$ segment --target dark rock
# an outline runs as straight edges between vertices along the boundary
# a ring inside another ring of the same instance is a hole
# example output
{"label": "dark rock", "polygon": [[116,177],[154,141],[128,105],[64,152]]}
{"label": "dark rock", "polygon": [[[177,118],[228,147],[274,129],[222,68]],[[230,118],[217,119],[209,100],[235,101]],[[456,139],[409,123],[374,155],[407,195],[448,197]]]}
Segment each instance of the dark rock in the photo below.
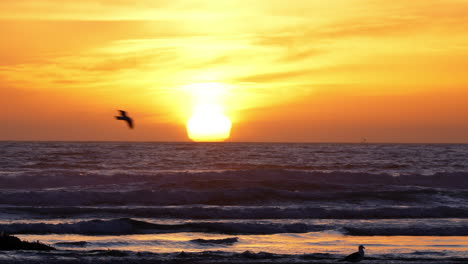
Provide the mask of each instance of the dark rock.
{"label": "dark rock", "polygon": [[183,251],[181,252],[176,256],[179,258],[189,258],[190,256],[190,255]]}
{"label": "dark rock", "polygon": [[0,250],[37,250],[44,251],[55,250],[55,248],[39,242],[40,241],[34,242],[22,241],[18,238],[14,236],[5,234],[1,234],[3,235],[0,235]]}

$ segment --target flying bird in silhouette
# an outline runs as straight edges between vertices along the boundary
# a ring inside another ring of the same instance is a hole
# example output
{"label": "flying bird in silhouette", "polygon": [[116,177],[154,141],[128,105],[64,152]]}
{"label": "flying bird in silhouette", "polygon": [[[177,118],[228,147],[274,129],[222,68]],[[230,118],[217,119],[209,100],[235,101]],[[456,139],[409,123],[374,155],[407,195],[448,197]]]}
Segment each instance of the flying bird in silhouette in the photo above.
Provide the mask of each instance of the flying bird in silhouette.
{"label": "flying bird in silhouette", "polygon": [[365,247],[362,245],[359,246],[359,251],[351,254],[346,257],[340,261],[357,262],[361,261],[364,257],[364,251]]}
{"label": "flying bird in silhouette", "polygon": [[129,128],[133,129],[133,121],[131,117],[130,119],[129,115],[128,117],[126,111],[120,110],[119,111],[121,115],[120,116],[116,116],[114,117],[118,120],[122,120],[126,121],[129,127]]}

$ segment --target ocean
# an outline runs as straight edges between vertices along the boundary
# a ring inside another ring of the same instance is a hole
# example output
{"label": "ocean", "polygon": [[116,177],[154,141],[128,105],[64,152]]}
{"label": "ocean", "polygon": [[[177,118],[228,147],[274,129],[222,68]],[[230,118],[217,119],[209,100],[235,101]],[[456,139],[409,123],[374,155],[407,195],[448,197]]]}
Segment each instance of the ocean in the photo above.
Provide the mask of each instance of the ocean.
{"label": "ocean", "polygon": [[19,251],[0,251],[0,263],[333,263],[356,251],[359,245],[366,246],[364,263],[468,263],[468,145],[458,144],[347,144],[257,143],[53,142],[0,142],[0,230],[29,241],[39,241],[57,248],[51,252]]}

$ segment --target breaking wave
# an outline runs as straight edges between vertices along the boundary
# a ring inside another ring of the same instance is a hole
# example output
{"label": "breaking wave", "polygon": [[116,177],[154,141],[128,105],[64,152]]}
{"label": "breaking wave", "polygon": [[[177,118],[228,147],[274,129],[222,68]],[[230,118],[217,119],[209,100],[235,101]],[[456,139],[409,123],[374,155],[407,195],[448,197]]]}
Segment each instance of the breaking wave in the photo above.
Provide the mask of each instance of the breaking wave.
{"label": "breaking wave", "polygon": [[142,207],[41,207],[27,206],[19,207],[10,206],[6,207],[0,207],[0,213],[7,215],[24,215],[25,217],[44,218],[60,218],[64,217],[81,218],[85,218],[88,216],[113,217],[129,217],[148,218],[171,219],[288,219],[381,219],[418,218],[468,218],[468,208],[459,208],[446,206],[424,207],[412,206],[414,207],[394,207],[362,208],[354,209],[345,207],[341,208],[324,208],[316,206],[290,207],[260,206],[253,207],[247,206],[192,206]]}
{"label": "breaking wave", "polygon": [[245,170],[236,171],[185,173],[168,173],[145,175],[126,174],[104,175],[95,174],[79,175],[54,172],[49,174],[43,171],[41,175],[20,175],[12,177],[0,177],[0,185],[4,189],[0,194],[0,202],[5,205],[55,206],[128,205],[158,206],[203,204],[208,205],[271,205],[310,202],[322,203],[327,202],[349,203],[374,202],[382,206],[400,203],[410,205],[416,203],[435,206],[448,204],[466,204],[468,200],[468,173],[439,173],[431,176],[419,175],[408,175],[396,177],[386,174],[335,172],[330,173],[280,170]]}
{"label": "breaking wave", "polygon": [[234,238],[216,239],[196,239],[189,241],[191,242],[203,245],[231,245],[239,241],[240,240],[236,237],[232,237]]}
{"label": "breaking wave", "polygon": [[[189,232],[234,235],[266,235],[292,233],[304,233],[328,231],[340,232],[352,236],[468,236],[468,230],[466,224],[455,222],[447,224],[430,222],[426,224],[416,223],[404,225],[394,225],[398,223],[377,223],[330,222],[326,224],[306,222],[273,222],[269,221],[255,222],[240,222],[236,221],[220,222],[184,222],[172,224],[156,223],[128,218],[106,220],[92,220],[67,223],[18,223],[0,224],[0,230],[13,234],[70,234],[93,235],[120,235],[143,234],[181,233]],[[236,237],[232,238],[211,240],[199,239],[190,241],[201,244],[207,243],[216,244],[232,244],[238,241]]]}
{"label": "breaking wave", "polygon": [[468,236],[468,228],[465,226],[453,226],[433,227],[422,225],[420,226],[397,227],[373,228],[369,228],[361,227],[357,228],[351,227],[345,227],[344,229],[348,235],[357,236]]}
{"label": "breaking wave", "polygon": [[298,223],[289,224],[261,223],[232,223],[210,222],[200,222],[177,224],[170,225],[168,224],[158,224],[126,218],[121,219],[107,220],[94,220],[71,223],[50,224],[48,223],[26,223],[0,224],[0,229],[9,233],[16,234],[72,234],[95,235],[116,235],[139,234],[173,233],[186,232],[214,233],[225,234],[252,235],[281,234],[279,233],[305,233],[325,230],[330,227],[322,225],[310,225]]}
{"label": "breaking wave", "polygon": [[235,189],[262,188],[278,188],[292,190],[336,190],[369,186],[409,186],[432,187],[452,189],[468,189],[468,172],[451,172],[443,173],[439,172],[432,175],[411,174],[396,176],[384,173],[379,174],[338,171],[329,172],[276,169],[229,170],[221,171],[189,172],[128,171],[125,173],[118,171],[109,174],[105,173],[95,173],[91,171],[84,172],[79,170],[44,170],[1,175],[0,180],[0,186],[4,189],[26,189],[73,187],[101,187],[105,189],[118,185],[139,184],[163,190],[185,189],[190,190],[206,190],[228,188]]}

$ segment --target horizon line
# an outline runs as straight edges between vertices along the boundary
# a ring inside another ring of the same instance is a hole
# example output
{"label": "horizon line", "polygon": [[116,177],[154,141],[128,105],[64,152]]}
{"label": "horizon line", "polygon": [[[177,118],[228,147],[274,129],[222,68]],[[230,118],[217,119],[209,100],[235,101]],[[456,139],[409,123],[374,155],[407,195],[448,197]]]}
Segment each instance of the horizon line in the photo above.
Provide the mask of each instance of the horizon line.
{"label": "horizon line", "polygon": [[271,144],[345,144],[368,145],[388,144],[413,145],[419,144],[422,145],[468,145],[468,142],[368,142],[326,141],[321,142],[315,141],[233,141],[213,142],[207,141],[207,142],[181,141],[144,141],[146,140],[139,141],[133,140],[135,141],[113,140],[0,140],[1,143],[6,142],[35,142],[44,143],[51,142],[59,143],[57,142],[82,143],[182,143],[205,144],[225,144],[234,143]]}

